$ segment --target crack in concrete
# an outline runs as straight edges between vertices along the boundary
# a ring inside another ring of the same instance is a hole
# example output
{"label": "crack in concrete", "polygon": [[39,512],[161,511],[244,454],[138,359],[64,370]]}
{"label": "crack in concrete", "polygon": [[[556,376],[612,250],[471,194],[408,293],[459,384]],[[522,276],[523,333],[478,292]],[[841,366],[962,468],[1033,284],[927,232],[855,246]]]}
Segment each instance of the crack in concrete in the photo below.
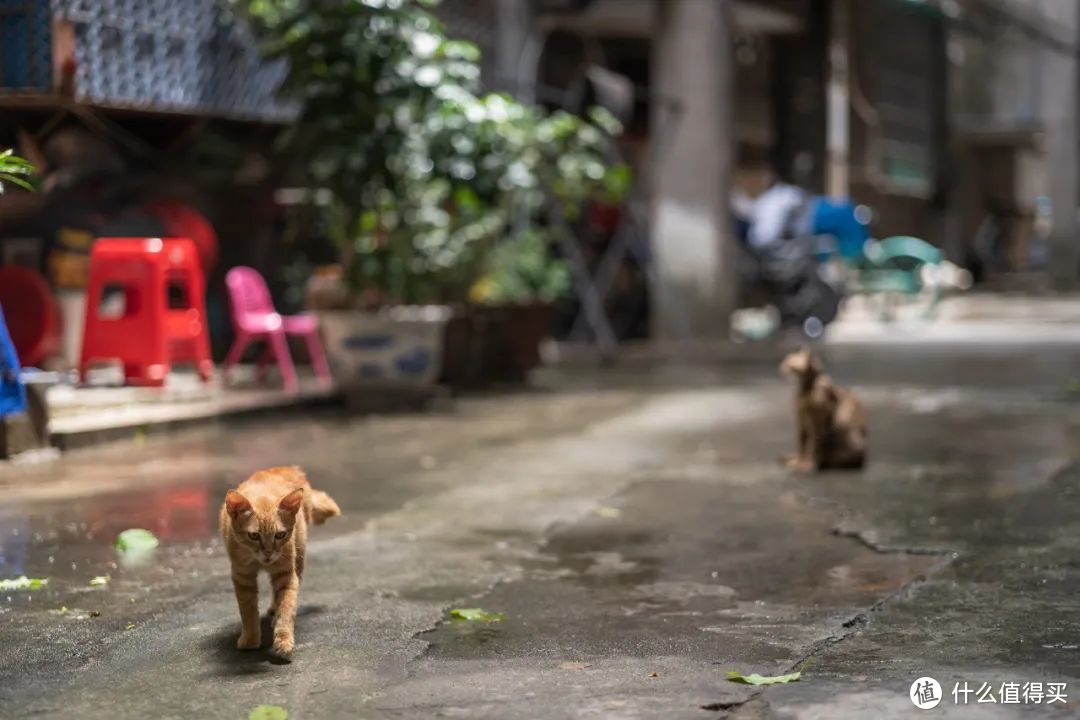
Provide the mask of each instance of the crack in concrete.
{"label": "crack in concrete", "polygon": [[718,712],[727,711],[738,708],[746,704],[752,700],[760,696],[760,692],[752,695],[746,699],[726,702],[714,702],[699,707],[704,710]]}
{"label": "crack in concrete", "polygon": [[[888,545],[874,540],[867,536],[866,531],[837,526],[832,529],[832,535],[852,539],[875,553],[938,556],[943,559],[927,571],[894,591],[883,596],[870,606],[856,613],[842,623],[841,627],[846,631],[839,635],[831,635],[814,642],[803,656],[789,666],[786,672],[804,671],[812,659],[851,637],[868,625],[873,614],[879,611],[886,605],[900,598],[910,595],[930,578],[960,557],[959,551],[942,548],[914,546]],[[700,707],[705,710],[723,712],[738,708],[758,698],[767,705],[763,691],[759,691],[743,700],[711,703]]]}
{"label": "crack in concrete", "polygon": [[868,549],[880,554],[899,554],[929,556],[952,556],[952,560],[960,556],[958,551],[946,548],[909,545],[892,545],[879,542],[870,537],[865,530],[838,526],[833,528],[831,532],[835,536],[853,539]]}
{"label": "crack in concrete", "polygon": [[763,720],[768,717],[768,704],[763,690],[758,690],[744,699],[732,701],[712,703],[700,706],[700,709],[712,712],[723,713],[722,717],[734,720],[741,718],[745,720]]}
{"label": "crack in concrete", "polygon": [[870,606],[858,612],[842,623],[841,627],[847,631],[838,636],[834,635],[815,642],[803,657],[792,665],[789,671],[800,670],[807,664],[810,659],[850,637],[869,624],[871,617],[886,605],[896,600],[910,595],[930,578],[960,557],[959,551],[940,548],[886,545],[873,540],[866,536],[865,531],[836,527],[831,531],[834,535],[853,539],[874,552],[885,554],[929,555],[942,557],[942,560],[909,582],[880,598]]}

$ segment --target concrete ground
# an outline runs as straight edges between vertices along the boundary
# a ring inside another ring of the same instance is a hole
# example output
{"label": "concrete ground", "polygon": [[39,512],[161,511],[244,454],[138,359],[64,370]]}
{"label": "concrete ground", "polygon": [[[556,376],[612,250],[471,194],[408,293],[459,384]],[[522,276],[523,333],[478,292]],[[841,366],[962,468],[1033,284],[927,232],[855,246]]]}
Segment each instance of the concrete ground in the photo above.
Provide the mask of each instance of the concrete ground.
{"label": "concrete ground", "polygon": [[857,296],[846,299],[839,318],[829,328],[828,335],[831,342],[905,344],[909,343],[954,345],[960,343],[1004,343],[1033,342],[1041,344],[1077,344],[1080,340],[1080,296],[1073,294],[1040,295],[994,292],[963,292],[945,295],[934,311],[932,322],[927,322],[921,314],[922,306],[899,308],[893,322],[883,323],[880,318],[880,301],[864,296]]}
{"label": "concrete ground", "polygon": [[[1077,684],[1080,674],[1080,470],[1074,463],[1080,427],[1076,382],[1080,345],[965,343],[849,346],[826,349],[833,376],[860,391],[871,415],[871,464],[865,472],[793,476],[775,462],[794,445],[790,391],[775,374],[775,353],[766,348],[718,362],[668,363],[631,359],[607,370],[547,372],[532,393],[469,399],[437,414],[351,419],[326,411],[301,418],[280,416],[66,454],[52,463],[0,468],[0,577],[48,577],[43,590],[0,593],[0,718],[243,718],[258,704],[285,706],[294,720],[330,718],[893,718],[917,714],[907,695],[913,679],[932,675],[947,697],[933,712],[945,717],[1064,716],[1069,704],[953,704],[952,687],[1032,682]],[[315,484],[337,498],[346,515],[313,533],[292,664],[275,664],[267,653],[235,651],[238,620],[214,518],[224,491],[257,467],[283,463],[303,464]],[[163,540],[151,564],[119,566],[111,543],[127,527],[149,527]],[[803,680],[762,690],[726,681],[727,670],[779,674],[798,668]],[[506,616],[492,624],[449,621],[453,607],[480,607]]]}

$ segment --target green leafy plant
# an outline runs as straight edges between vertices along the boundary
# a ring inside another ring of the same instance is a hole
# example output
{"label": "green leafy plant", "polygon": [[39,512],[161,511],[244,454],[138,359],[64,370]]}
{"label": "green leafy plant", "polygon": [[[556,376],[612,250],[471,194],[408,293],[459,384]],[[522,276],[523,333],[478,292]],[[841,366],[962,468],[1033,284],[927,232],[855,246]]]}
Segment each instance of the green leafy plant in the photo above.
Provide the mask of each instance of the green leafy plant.
{"label": "green leafy plant", "polygon": [[14,154],[12,149],[0,151],[0,193],[4,192],[4,184],[11,184],[30,191],[34,189],[28,179],[35,169],[28,161]]}
{"label": "green leafy plant", "polygon": [[546,113],[501,94],[478,94],[480,51],[475,45],[448,37],[442,24],[430,11],[433,0],[232,0],[248,18],[270,57],[285,58],[290,68],[282,91],[302,104],[300,119],[282,139],[283,146],[301,158],[308,185],[330,192],[325,217],[330,233],[341,248],[346,280],[355,294],[373,292],[383,302],[442,302],[462,300],[487,268],[487,256],[513,225],[533,224],[552,203],[571,218],[608,178],[607,144],[620,127],[611,115],[598,110],[585,119],[563,112]]}
{"label": "green leafy plant", "polygon": [[598,199],[604,203],[613,204],[621,203],[628,196],[632,183],[632,172],[627,164],[618,164],[607,168],[601,183]]}
{"label": "green leafy plant", "polygon": [[489,255],[487,271],[473,286],[470,292],[470,300],[483,304],[501,305],[556,301],[566,295],[571,285],[571,273],[565,261],[552,257],[547,233],[535,229],[521,233],[498,244]]}

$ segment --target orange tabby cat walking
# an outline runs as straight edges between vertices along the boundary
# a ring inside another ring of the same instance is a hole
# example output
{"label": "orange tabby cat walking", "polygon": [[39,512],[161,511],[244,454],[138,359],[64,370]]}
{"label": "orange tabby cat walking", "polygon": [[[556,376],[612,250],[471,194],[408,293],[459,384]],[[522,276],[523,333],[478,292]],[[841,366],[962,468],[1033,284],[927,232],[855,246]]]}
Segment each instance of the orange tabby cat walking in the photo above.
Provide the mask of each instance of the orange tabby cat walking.
{"label": "orange tabby cat walking", "polygon": [[303,471],[296,467],[276,467],[256,472],[235,490],[228,490],[220,515],[221,531],[232,568],[232,577],[243,628],[236,646],[241,649],[257,649],[261,644],[257,576],[261,569],[270,575],[273,593],[270,613],[274,615],[273,652],[280,657],[289,658],[295,645],[294,627],[299,587],[303,573],[308,524],[322,524],[327,518],[340,515],[339,506],[325,493],[312,489]]}

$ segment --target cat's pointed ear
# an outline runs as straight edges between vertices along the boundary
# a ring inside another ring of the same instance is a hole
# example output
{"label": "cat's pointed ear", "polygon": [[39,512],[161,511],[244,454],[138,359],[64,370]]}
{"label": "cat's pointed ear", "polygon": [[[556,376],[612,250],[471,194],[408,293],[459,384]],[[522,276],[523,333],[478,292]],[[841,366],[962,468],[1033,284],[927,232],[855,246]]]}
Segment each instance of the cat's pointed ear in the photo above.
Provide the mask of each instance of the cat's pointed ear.
{"label": "cat's pointed ear", "polygon": [[227,511],[231,517],[236,518],[241,514],[253,510],[250,501],[240,493],[234,490],[229,490],[226,495],[225,503]]}
{"label": "cat's pointed ear", "polygon": [[286,495],[279,503],[279,509],[289,515],[294,516],[299,512],[304,498],[304,492],[303,488],[299,488]]}

